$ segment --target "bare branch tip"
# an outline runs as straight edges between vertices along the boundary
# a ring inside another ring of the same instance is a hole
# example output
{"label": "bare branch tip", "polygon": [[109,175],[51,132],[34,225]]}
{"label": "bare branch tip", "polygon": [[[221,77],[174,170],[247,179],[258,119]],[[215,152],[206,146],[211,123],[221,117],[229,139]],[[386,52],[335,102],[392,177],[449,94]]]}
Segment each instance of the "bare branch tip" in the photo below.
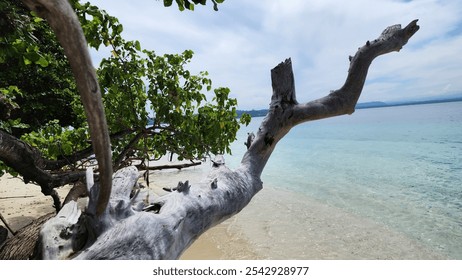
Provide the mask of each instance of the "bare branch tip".
{"label": "bare branch tip", "polygon": [[418,19],[415,19],[407,25],[404,29],[409,35],[409,37],[410,37],[416,33],[420,28],[420,27],[421,26],[417,25]]}
{"label": "bare branch tip", "polygon": [[278,69],[289,66],[290,67],[292,63],[291,62],[291,58],[287,58],[286,60],[281,62],[275,67],[270,71],[273,71],[278,70]]}

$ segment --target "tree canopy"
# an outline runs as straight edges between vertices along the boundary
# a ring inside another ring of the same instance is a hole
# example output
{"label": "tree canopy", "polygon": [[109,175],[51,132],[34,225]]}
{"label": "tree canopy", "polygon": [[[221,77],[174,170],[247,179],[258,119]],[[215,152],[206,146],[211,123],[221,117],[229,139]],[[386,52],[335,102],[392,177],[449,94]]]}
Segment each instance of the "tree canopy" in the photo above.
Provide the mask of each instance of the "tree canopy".
{"label": "tree canopy", "polygon": [[[187,50],[180,54],[157,55],[154,51],[143,49],[140,42],[126,40],[122,37],[123,26],[117,19],[94,5],[73,0],[71,3],[79,19],[89,46],[97,50],[102,47],[111,48],[111,56],[103,59],[98,67],[97,72],[110,133],[114,169],[133,164],[135,160],[142,165],[150,159],[158,159],[170,152],[177,154],[180,159],[199,159],[211,154],[230,153],[229,145],[234,141],[240,124],[247,124],[251,117],[246,115],[237,120],[237,100],[229,97],[230,89],[222,87],[214,88],[207,72],[191,73],[187,67],[193,56],[193,51]],[[80,100],[68,61],[47,22],[29,11],[20,1],[1,0],[0,39],[0,108],[0,129],[38,150],[44,159],[55,162],[46,168],[48,172],[81,170],[93,154],[83,107]],[[179,8],[193,10],[196,3],[204,5],[206,1],[175,0]],[[19,170],[10,169],[0,155],[0,171],[14,172]],[[211,101],[207,99],[206,92],[213,92]],[[165,6],[171,6],[173,1],[164,1]],[[215,9],[220,1],[212,1]]]}

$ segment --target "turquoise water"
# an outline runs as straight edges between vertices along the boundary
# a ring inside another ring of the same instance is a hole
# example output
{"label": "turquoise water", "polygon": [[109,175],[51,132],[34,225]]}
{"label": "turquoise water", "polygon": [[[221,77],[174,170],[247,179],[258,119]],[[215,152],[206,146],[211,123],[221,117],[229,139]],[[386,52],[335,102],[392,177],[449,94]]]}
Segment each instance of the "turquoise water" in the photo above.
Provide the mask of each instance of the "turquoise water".
{"label": "turquoise water", "polygon": [[[446,103],[357,110],[353,115],[334,118],[303,124],[295,128],[278,144],[263,173],[262,178],[265,187],[285,189],[304,194],[320,202],[337,207],[385,225],[453,259],[462,259],[462,102]],[[238,139],[232,146],[233,156],[227,158],[227,164],[233,167],[237,166],[245,150],[244,142],[248,132],[257,130],[263,118],[254,118],[250,126],[239,130]]]}

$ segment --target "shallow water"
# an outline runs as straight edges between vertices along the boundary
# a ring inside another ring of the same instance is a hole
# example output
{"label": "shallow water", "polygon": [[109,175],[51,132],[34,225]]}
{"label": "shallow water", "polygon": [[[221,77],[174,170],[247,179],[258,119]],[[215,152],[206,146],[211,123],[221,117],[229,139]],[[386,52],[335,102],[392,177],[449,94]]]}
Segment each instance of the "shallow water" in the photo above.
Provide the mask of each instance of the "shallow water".
{"label": "shallow water", "polygon": [[[304,124],[295,128],[278,144],[262,176],[265,186],[298,192],[325,204],[337,207],[360,217],[364,217],[405,235],[438,252],[455,259],[462,259],[462,102],[420,105],[357,110],[353,115],[340,117]],[[255,118],[250,127],[241,129],[238,140],[233,147],[234,156],[227,161],[237,165],[239,156],[246,149],[243,145],[247,132],[256,131],[262,118]]]}
{"label": "shallow water", "polygon": [[[264,188],[243,211],[231,219],[227,227],[227,237],[232,240],[242,240],[249,244],[248,248],[260,259],[338,259],[342,260],[375,259],[444,259],[448,257],[415,240],[382,224],[335,207],[320,203],[299,193],[269,188]],[[230,259],[243,256],[242,252],[238,252],[230,246],[226,250]]]}

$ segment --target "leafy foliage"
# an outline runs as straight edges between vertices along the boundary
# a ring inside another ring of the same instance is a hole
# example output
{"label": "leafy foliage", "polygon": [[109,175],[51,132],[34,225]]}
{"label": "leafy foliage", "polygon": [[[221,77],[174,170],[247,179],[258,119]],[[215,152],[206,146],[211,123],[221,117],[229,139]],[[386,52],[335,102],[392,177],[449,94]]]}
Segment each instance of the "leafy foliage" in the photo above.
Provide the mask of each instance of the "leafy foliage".
{"label": "leafy foliage", "polygon": [[[180,11],[184,11],[186,9],[193,11],[195,6],[193,5],[206,5],[207,0],[174,0],[177,4]],[[224,2],[224,0],[211,0],[214,6],[214,10],[218,12],[218,4],[220,4]],[[163,0],[164,4],[164,6],[169,7],[173,4],[173,0]]]}
{"label": "leafy foliage", "polygon": [[86,146],[85,141],[89,138],[86,127],[72,128],[61,126],[58,120],[54,120],[47,123],[39,129],[24,135],[22,139],[34,146],[41,149],[41,150],[49,159],[54,160],[58,159],[61,155],[67,155],[71,154],[75,151],[83,150]]}
{"label": "leafy foliage", "polygon": [[61,48],[52,32],[45,21],[32,14],[24,7],[20,1],[15,0],[11,1],[0,0],[0,95],[9,100],[10,110],[8,116],[9,120],[5,121],[6,117],[0,119],[4,121],[0,126],[19,138],[23,134],[39,128],[47,122],[57,119],[64,125],[81,125],[76,123],[77,119],[72,106],[78,103],[78,95],[70,68]]}
{"label": "leafy foliage", "polygon": [[[194,75],[186,67],[193,57],[193,51],[187,50],[180,54],[168,54],[159,56],[153,51],[143,49],[139,41],[127,41],[122,37],[123,27],[116,18],[95,6],[73,0],[72,4],[80,20],[89,46],[95,49],[111,48],[111,56],[102,60],[97,70],[110,132],[116,168],[130,164],[134,160],[158,158],[169,152],[174,152],[184,159],[202,158],[208,154],[230,153],[229,145],[233,142],[240,124],[249,124],[250,118],[245,116],[238,120],[236,111],[237,101],[229,96],[230,90],[226,88],[214,88],[206,70]],[[0,72],[0,95],[3,103],[13,110],[10,118],[0,119],[0,128],[13,134],[40,150],[46,158],[53,160],[67,158],[87,148],[89,144],[84,112],[67,61],[52,32],[45,22],[26,11],[20,2],[0,0],[1,10],[6,17],[0,22],[7,35],[0,38],[1,55],[0,67],[9,70]],[[184,7],[192,10],[192,3],[186,1],[177,1],[180,10]],[[207,100],[206,93],[214,91],[212,101]],[[206,1],[191,1],[195,4],[205,4]],[[166,6],[172,5],[172,1],[163,1]],[[68,167],[75,167],[75,159]],[[0,163],[0,170],[6,168]],[[224,2],[216,0],[214,4]]]}

